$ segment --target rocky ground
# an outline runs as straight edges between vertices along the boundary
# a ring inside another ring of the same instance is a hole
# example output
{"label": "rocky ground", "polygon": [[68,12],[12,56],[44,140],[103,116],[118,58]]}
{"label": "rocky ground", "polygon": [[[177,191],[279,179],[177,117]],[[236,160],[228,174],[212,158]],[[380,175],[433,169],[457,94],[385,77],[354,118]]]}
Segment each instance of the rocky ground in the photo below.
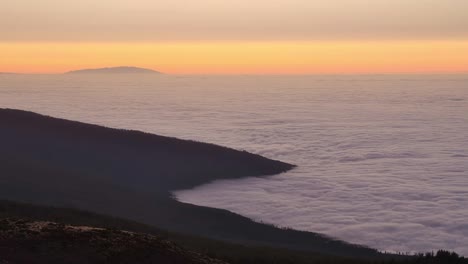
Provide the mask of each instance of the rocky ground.
{"label": "rocky ground", "polygon": [[186,250],[171,242],[155,236],[119,230],[96,228],[92,227],[63,225],[52,222],[31,222],[23,220],[4,219],[0,221],[0,264],[35,263],[161,263],[179,263],[220,264],[225,263],[194,252]]}

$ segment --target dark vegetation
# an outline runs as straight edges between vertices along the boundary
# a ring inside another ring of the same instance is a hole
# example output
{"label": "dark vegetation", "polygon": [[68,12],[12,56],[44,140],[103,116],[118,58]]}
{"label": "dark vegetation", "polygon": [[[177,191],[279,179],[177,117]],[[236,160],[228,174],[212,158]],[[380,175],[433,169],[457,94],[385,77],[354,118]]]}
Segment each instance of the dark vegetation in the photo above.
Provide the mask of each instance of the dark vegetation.
{"label": "dark vegetation", "polygon": [[[188,188],[217,179],[272,175],[292,169],[293,165],[268,159],[257,155],[214,145],[159,136],[136,131],[120,130],[48,117],[25,111],[0,109],[0,199],[9,200],[41,205],[75,209],[59,209],[6,203],[2,203],[4,216],[60,221],[67,224],[99,226],[169,236],[171,240],[202,253],[234,263],[312,263],[370,263],[384,261],[395,256],[380,254],[376,250],[339,241],[314,233],[285,229],[254,222],[249,219],[227,211],[180,203],[171,197],[171,191]],[[111,216],[111,217],[81,212],[75,208]],[[131,221],[121,220],[117,218],[131,219]]]}
{"label": "dark vegetation", "polygon": [[438,252],[434,253],[434,252],[423,254],[418,254],[414,261],[412,261],[412,263],[419,264],[468,264],[468,259],[464,257],[459,256],[457,253],[443,250],[439,250]]}

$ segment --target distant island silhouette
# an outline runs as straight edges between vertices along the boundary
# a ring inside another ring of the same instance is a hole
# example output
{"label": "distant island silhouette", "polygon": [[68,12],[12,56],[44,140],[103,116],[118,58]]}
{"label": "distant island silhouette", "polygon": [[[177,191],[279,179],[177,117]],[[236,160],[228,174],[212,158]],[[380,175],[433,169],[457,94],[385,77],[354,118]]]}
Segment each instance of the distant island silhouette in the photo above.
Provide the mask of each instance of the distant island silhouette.
{"label": "distant island silhouette", "polygon": [[86,69],[75,70],[71,71],[65,73],[68,74],[143,74],[141,73],[148,74],[160,74],[162,73],[154,70],[144,68],[125,66],[121,66],[119,67],[106,67],[104,68]]}

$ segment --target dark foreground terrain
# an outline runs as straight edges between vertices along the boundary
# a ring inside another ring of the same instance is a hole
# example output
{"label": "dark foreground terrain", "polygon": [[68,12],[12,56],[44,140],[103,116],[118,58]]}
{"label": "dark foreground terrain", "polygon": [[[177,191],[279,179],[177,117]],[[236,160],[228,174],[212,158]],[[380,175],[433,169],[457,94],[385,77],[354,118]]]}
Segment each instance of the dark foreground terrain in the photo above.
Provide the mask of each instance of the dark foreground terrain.
{"label": "dark foreground terrain", "polygon": [[[253,154],[214,145],[159,136],[136,131],[120,130],[49,117],[29,112],[0,108],[0,199],[33,204],[28,206],[7,202],[4,207],[5,217],[27,217],[32,221],[54,221],[61,220],[63,224],[93,226],[156,234],[171,234],[171,240],[196,251],[206,253],[212,257],[235,263],[311,263],[310,259],[334,259],[322,263],[344,263],[334,261],[344,259],[356,261],[363,263],[364,259],[371,261],[385,261],[396,256],[382,254],[373,249],[332,239],[319,234],[285,229],[254,222],[249,219],[227,211],[180,203],[171,197],[172,190],[189,188],[217,179],[272,175],[292,169],[293,165],[269,159]],[[106,215],[98,217],[90,213],[81,213],[73,209],[58,209],[50,207],[73,208]],[[114,220],[119,218],[128,219],[135,222]],[[128,224],[137,222],[143,224]]]}
{"label": "dark foreground terrain", "polygon": [[74,263],[78,264],[85,263],[166,263],[220,264],[225,263],[197,253],[186,250],[173,243],[156,236],[112,229],[106,229],[84,226],[73,226],[50,222],[33,222],[22,220],[0,219],[0,263],[36,263],[53,264]]}
{"label": "dark foreground terrain", "polygon": [[254,222],[249,219],[227,211],[180,203],[172,198],[171,191],[193,187],[216,179],[272,175],[292,169],[293,165],[265,158],[261,156],[214,145],[154,135],[142,132],[114,129],[44,116],[30,112],[0,108],[0,186],[0,199],[44,205],[74,208],[134,220],[163,229],[242,244],[270,246],[327,253],[345,256],[380,256],[375,250],[331,239],[318,234],[277,228],[272,226]]}
{"label": "dark foreground terrain", "polygon": [[[386,255],[378,259],[370,258],[343,257],[304,251],[300,251],[269,247],[250,246],[218,241],[190,235],[170,232],[132,221],[102,215],[73,209],[38,206],[7,201],[0,201],[0,263],[20,264],[25,263],[31,264],[40,263],[219,263],[224,262],[236,264],[288,263],[293,264],[319,263],[338,264],[344,263],[381,264],[393,263],[412,264],[432,263],[437,264],[454,263],[467,264],[468,260],[460,257],[454,253],[443,251],[416,256],[408,256]],[[31,230],[30,226],[42,226],[42,230]]]}

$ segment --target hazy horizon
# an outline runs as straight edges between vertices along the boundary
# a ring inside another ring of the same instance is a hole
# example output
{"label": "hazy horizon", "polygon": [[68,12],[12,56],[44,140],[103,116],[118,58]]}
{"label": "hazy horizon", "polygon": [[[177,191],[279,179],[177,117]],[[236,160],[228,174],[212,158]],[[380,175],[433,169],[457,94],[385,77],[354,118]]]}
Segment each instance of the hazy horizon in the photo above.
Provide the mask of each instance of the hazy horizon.
{"label": "hazy horizon", "polygon": [[[468,72],[437,72],[431,73],[405,72],[383,73],[191,73],[171,73],[161,72],[157,69],[141,68],[157,71],[160,75],[154,77],[157,78],[163,76],[181,76],[179,77],[188,76],[219,76],[217,77],[230,76],[253,76],[286,77],[290,76],[294,77],[307,76],[325,76],[323,77],[332,76],[354,77],[361,76],[417,76],[425,77],[434,76],[468,76]],[[103,68],[73,68],[63,72],[43,73],[31,73],[9,72],[0,72],[0,74],[13,75],[51,76],[58,75],[64,75],[74,71],[102,69]],[[122,73],[118,74],[108,73],[83,73],[82,76],[111,77],[123,78],[134,75],[141,75],[141,73]],[[135,67],[133,66],[114,66],[117,67]],[[105,68],[114,68],[112,67],[102,67]]]}

